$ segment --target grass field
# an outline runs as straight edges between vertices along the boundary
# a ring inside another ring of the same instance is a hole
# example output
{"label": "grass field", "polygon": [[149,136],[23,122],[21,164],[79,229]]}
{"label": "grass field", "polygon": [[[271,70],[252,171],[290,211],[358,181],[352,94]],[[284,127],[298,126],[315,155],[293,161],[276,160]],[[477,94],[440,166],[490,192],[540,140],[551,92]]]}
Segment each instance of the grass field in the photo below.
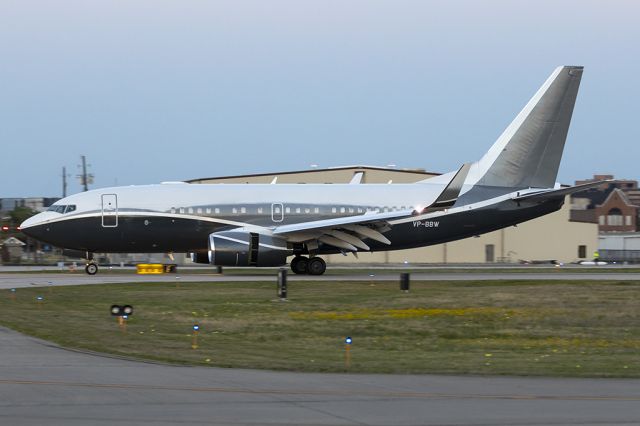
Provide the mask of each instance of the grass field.
{"label": "grass field", "polygon": [[[18,289],[14,295],[9,290],[0,290],[0,324],[69,347],[170,362],[217,366],[306,371],[340,371],[390,373],[455,373],[565,376],[640,377],[640,282],[510,281],[454,282],[412,282],[410,294],[399,292],[397,283],[346,282],[321,282],[290,283],[288,302],[276,301],[275,283],[182,283],[178,289],[175,284],[145,284],[141,283]],[[111,304],[132,304],[136,310],[123,331],[109,313]],[[349,367],[345,362],[344,336],[352,336]],[[193,349],[192,325],[200,324],[197,349]],[[35,299],[38,295],[45,297],[41,303]]]}

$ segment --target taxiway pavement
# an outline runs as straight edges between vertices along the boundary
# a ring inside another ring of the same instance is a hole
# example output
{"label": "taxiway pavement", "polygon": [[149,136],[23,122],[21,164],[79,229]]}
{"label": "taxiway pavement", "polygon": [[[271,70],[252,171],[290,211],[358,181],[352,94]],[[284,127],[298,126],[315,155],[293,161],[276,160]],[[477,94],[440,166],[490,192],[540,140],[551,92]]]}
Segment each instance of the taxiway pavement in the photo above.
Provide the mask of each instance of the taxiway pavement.
{"label": "taxiway pavement", "polygon": [[621,425],[639,424],[640,419],[640,380],[436,376],[432,375],[391,375],[313,374],[175,366],[133,361],[62,349],[53,344],[0,328],[0,424],[25,425],[164,424],[277,425]]}
{"label": "taxiway pavement", "polygon": [[[0,273],[0,289],[70,285],[102,284],[117,283],[142,282],[246,282],[254,281],[267,282],[277,282],[277,273],[275,269],[272,275],[250,275],[186,274],[136,275],[133,271],[129,273],[110,273],[106,271],[90,277],[83,272],[68,273],[52,272],[26,273]],[[527,272],[516,273],[506,271],[502,272],[484,272],[480,273],[472,272],[419,272],[411,274],[411,281],[474,281],[497,280],[608,280],[622,281],[640,280],[640,273],[628,272]],[[318,276],[304,276],[289,274],[288,278],[290,282],[303,281],[399,281],[399,273],[379,272],[373,271],[369,273],[365,271],[357,270],[353,273]]]}

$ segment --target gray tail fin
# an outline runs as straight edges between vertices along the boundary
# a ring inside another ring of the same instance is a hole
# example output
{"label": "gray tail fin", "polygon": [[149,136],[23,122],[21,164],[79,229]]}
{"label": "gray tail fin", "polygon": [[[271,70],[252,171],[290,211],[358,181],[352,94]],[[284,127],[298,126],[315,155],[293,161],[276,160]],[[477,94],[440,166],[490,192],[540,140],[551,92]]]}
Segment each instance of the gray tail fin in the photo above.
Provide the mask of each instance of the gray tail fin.
{"label": "gray tail fin", "polygon": [[519,188],[535,187],[540,188],[549,188],[554,186],[583,71],[582,66],[563,66],[557,68],[479,162],[475,163],[471,173],[477,180],[477,184],[493,186]]}

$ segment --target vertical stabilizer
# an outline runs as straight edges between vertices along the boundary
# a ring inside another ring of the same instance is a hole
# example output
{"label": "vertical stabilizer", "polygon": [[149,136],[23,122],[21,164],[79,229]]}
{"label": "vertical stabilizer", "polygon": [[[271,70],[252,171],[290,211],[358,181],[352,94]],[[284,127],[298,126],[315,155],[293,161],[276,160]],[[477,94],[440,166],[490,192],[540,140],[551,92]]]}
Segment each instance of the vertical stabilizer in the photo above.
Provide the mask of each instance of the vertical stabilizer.
{"label": "vertical stabilizer", "polygon": [[538,91],[501,135],[491,148],[471,170],[470,175],[477,179],[476,183],[482,185],[517,188],[525,188],[529,187],[548,188],[553,187],[556,179],[562,154],[570,123],[583,70],[582,66],[563,66],[557,68]]}

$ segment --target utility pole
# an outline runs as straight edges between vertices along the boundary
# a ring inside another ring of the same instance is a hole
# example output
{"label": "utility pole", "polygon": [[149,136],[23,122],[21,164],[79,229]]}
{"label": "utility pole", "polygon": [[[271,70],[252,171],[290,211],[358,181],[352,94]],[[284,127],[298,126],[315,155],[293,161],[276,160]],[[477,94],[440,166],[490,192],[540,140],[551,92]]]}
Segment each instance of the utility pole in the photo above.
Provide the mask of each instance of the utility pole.
{"label": "utility pole", "polygon": [[76,175],[80,181],[80,182],[83,187],[83,191],[88,191],[88,185],[93,182],[94,175],[90,174],[87,173],[87,169],[86,156],[82,155],[81,158],[82,163],[79,167],[83,168],[82,169],[82,173],[80,175]]}
{"label": "utility pole", "polygon": [[82,164],[82,182],[84,187],[83,189],[85,192],[88,191],[87,173],[86,164],[86,158],[83,154],[83,156],[81,156]]}
{"label": "utility pole", "polygon": [[65,198],[67,194],[67,180],[66,167],[63,166],[62,171],[62,198]]}

